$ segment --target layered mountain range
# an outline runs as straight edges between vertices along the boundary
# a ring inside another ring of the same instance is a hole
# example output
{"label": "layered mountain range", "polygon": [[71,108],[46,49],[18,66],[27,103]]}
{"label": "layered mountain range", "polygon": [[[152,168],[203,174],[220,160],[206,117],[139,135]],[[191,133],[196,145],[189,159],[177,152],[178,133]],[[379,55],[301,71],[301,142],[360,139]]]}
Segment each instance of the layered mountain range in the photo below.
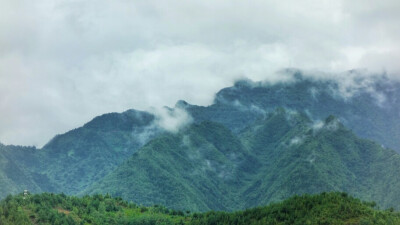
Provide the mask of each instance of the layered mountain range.
{"label": "layered mountain range", "polygon": [[213,104],[209,106],[196,106],[180,100],[173,108],[165,108],[167,115],[179,120],[182,112],[188,115],[182,119],[190,118],[190,124],[171,131],[162,126],[159,115],[132,109],[122,113],[110,113],[95,118],[83,126],[55,137],[41,149],[17,146],[0,146],[0,197],[27,189],[33,192],[49,191],[70,194],[107,193],[143,204],[162,204],[170,208],[202,211],[211,209],[218,210],[233,210],[247,208],[285,199],[295,194],[329,191],[345,191],[364,200],[375,201],[381,206],[398,208],[400,184],[400,155],[395,151],[400,151],[400,84],[382,76],[362,78],[355,75],[350,84],[335,80],[317,79],[305,76],[299,71],[293,71],[291,81],[274,83],[241,80],[217,93]]}
{"label": "layered mountain range", "polygon": [[179,209],[189,209],[195,211],[212,210],[234,210],[268,204],[273,201],[283,200],[295,194],[316,193],[327,191],[344,191],[363,199],[377,201],[379,205],[386,207],[395,207],[399,201],[400,173],[400,155],[373,142],[358,138],[341,124],[335,117],[331,116],[317,125],[304,115],[279,109],[259,120],[236,135],[220,123],[206,121],[191,125],[176,134],[167,133],[153,139],[115,170],[104,178],[87,189],[85,194],[108,193],[148,205],[160,204]]}

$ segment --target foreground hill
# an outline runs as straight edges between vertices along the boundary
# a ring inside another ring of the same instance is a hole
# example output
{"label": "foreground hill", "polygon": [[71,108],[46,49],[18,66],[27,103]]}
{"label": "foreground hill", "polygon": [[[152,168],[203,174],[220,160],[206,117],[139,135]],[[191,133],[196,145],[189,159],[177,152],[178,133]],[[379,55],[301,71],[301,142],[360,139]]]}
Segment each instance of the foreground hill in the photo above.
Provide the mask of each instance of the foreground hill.
{"label": "foreground hill", "polygon": [[383,207],[398,207],[400,200],[400,155],[392,150],[383,148],[376,143],[359,138],[341,124],[335,117],[331,116],[324,121],[316,122],[311,120],[304,114],[278,108],[274,113],[268,115],[236,135],[221,124],[207,121],[192,125],[175,134],[167,133],[153,139],[115,170],[104,178],[87,189],[84,193],[108,193],[147,205],[160,204],[176,209],[187,209],[196,211],[217,210],[235,210],[267,204],[274,201],[280,201],[296,194],[317,193],[328,191],[344,191],[368,201],[373,200]]}
{"label": "foreground hill", "polygon": [[374,203],[366,203],[351,197],[344,193],[323,193],[319,195],[312,195],[296,196],[279,203],[275,203],[268,206],[255,208],[231,213],[221,212],[194,213],[170,210],[161,206],[143,207],[124,201],[119,198],[113,198],[109,196],[96,195],[91,197],[87,196],[81,198],[43,193],[25,197],[21,195],[9,196],[0,202],[0,224],[7,225],[51,224],[53,225],[92,224],[105,225],[110,224],[127,225],[131,224],[152,225],[170,225],[174,224],[201,225],[219,224],[224,225],[243,225],[272,224],[276,225],[333,224],[365,225],[370,224],[383,225],[400,224],[400,215],[396,212],[373,209]]}

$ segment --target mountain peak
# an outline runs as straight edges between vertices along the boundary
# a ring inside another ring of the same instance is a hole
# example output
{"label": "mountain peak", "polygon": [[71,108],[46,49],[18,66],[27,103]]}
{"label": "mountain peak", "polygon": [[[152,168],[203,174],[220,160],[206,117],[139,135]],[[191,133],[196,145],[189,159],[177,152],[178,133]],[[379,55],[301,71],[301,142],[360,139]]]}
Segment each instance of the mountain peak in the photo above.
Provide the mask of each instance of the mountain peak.
{"label": "mountain peak", "polygon": [[190,106],[190,104],[183,100],[178,100],[175,105],[176,108],[180,108],[184,109],[189,106]]}
{"label": "mountain peak", "polygon": [[262,85],[261,84],[261,82],[256,82],[250,79],[246,78],[241,78],[243,79],[240,79],[236,81],[235,80],[234,87],[239,88],[244,88],[242,87],[251,88],[258,86]]}
{"label": "mountain peak", "polygon": [[330,115],[325,119],[325,123],[327,124],[336,122],[340,122],[339,121],[334,115]]}

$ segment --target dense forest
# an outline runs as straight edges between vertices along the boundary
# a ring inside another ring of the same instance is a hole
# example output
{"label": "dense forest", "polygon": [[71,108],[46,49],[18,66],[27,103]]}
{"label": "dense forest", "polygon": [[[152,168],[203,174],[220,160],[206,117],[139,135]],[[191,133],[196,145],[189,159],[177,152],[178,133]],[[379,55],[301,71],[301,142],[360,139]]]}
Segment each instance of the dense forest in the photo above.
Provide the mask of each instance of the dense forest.
{"label": "dense forest", "polygon": [[374,201],[382,208],[398,208],[400,185],[400,155],[393,151],[371,141],[359,138],[350,130],[341,124],[339,120],[332,115],[319,123],[314,123],[307,115],[286,109],[278,108],[239,133],[235,134],[222,124],[208,121],[192,124],[180,132],[163,134],[148,143],[103,179],[88,188],[83,194],[108,194],[146,205],[161,204],[173,209],[197,211],[219,210],[224,211],[241,210],[284,200],[296,194],[315,193],[336,191],[345,192],[366,201]]}
{"label": "dense forest", "polygon": [[174,224],[201,225],[211,224],[242,225],[261,224],[296,224],[300,225],[309,224],[348,224],[357,225],[380,224],[384,225],[395,224],[400,224],[400,214],[390,209],[385,211],[377,209],[375,202],[363,202],[344,193],[334,192],[315,195],[294,196],[282,202],[271,204],[267,206],[254,208],[235,212],[218,212],[212,211],[204,213],[192,213],[188,211],[181,211],[171,210],[159,205],[148,207],[138,205],[123,200],[119,197],[114,198],[109,195],[97,195],[80,197],[68,196],[61,194],[46,193],[30,195],[21,194],[7,197],[0,202],[0,225],[61,224],[119,224],[165,225]]}
{"label": "dense forest", "polygon": [[[187,114],[186,124],[173,132],[162,126],[161,116],[149,112],[130,110],[120,113],[110,113],[99,116],[84,125],[63,134],[57,135],[41,148],[6,145],[0,144],[0,200],[26,189],[34,193],[61,193],[78,196],[89,195],[88,200],[108,193],[147,207],[158,203],[170,209],[185,211],[179,214],[183,223],[209,220],[202,214],[190,215],[186,210],[202,213],[212,210],[232,212],[283,201],[294,195],[313,194],[325,192],[345,192],[363,201],[373,201],[382,209],[399,209],[400,195],[400,158],[398,144],[400,139],[399,120],[400,83],[390,83],[384,76],[372,79],[366,87],[363,79],[356,81],[357,86],[344,89],[334,81],[318,81],[305,77],[299,72],[294,71],[292,82],[271,84],[246,80],[237,81],[234,86],[223,89],[216,94],[213,104],[205,107],[193,105],[181,100],[173,108],[165,107],[168,118],[179,119],[179,113]],[[108,217],[122,224],[129,207],[119,204],[123,211],[107,212]],[[102,216],[87,217],[75,216],[75,222],[102,223]],[[44,221],[35,213],[27,217],[31,222]],[[225,213],[210,213],[211,217],[226,218]],[[35,212],[36,208],[22,207],[30,212]],[[384,97],[381,102],[376,99],[377,94]],[[72,214],[73,210],[61,208]],[[162,218],[170,214],[160,213]],[[150,207],[149,212],[155,211]]]}

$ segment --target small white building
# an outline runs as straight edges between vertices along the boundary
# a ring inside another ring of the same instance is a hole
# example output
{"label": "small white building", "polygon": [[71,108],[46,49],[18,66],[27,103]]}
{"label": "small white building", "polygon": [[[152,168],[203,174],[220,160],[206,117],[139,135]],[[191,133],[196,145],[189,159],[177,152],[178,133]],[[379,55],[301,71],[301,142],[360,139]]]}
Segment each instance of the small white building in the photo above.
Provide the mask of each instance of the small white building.
{"label": "small white building", "polygon": [[28,190],[24,190],[23,196],[24,195],[23,199],[27,198],[25,197],[28,196],[29,193]]}

